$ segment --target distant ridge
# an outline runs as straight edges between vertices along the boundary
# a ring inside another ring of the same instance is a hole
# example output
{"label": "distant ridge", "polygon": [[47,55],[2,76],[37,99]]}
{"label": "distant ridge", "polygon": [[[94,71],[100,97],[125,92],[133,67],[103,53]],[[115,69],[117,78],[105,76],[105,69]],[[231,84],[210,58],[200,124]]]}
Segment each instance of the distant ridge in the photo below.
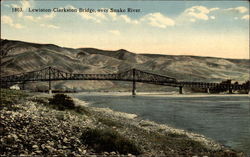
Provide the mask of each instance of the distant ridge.
{"label": "distant ridge", "polygon": [[[131,68],[135,68],[168,76],[173,77],[179,80],[219,82],[223,80],[230,79],[243,82],[249,79],[249,71],[250,67],[248,59],[229,59],[212,57],[190,56],[182,56],[155,54],[138,54],[122,49],[114,51],[108,50],[104,50],[93,48],[77,48],[79,49],[61,47],[53,44],[45,44],[31,43],[22,41],[18,41],[1,39],[1,48],[2,62],[1,66],[3,70],[2,73],[5,75],[36,70],[48,66],[58,67],[66,71],[80,73],[113,73],[123,71]],[[107,81],[98,86],[100,86],[108,84],[112,83]],[[60,84],[64,87],[64,82]]]}

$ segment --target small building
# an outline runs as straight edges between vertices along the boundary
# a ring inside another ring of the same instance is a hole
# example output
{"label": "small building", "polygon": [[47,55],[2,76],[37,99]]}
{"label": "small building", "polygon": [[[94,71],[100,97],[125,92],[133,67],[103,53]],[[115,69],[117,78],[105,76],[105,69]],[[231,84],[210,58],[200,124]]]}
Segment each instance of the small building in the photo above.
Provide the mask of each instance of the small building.
{"label": "small building", "polygon": [[9,88],[15,90],[20,90],[20,87],[18,85],[14,85]]}

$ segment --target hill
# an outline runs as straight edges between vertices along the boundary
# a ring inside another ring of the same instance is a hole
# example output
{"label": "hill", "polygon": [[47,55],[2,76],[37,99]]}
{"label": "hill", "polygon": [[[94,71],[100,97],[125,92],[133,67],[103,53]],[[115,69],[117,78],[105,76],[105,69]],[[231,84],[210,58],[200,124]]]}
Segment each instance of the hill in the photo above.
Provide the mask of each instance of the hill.
{"label": "hill", "polygon": [[[30,43],[21,41],[5,40],[1,39],[2,72],[2,76],[36,70],[49,66],[53,66],[63,70],[75,73],[114,73],[123,71],[131,68],[135,68],[176,78],[177,80],[188,81],[196,81],[219,82],[228,79],[235,81],[243,82],[249,79],[249,69],[250,67],[248,59],[236,59],[216,58],[210,57],[188,56],[158,55],[156,54],[138,54],[122,49],[114,51],[91,48],[79,48],[77,49],[61,47],[53,44],[44,44]],[[111,87],[114,89],[118,88],[121,89],[127,89],[129,83],[105,81],[59,81],[53,84],[55,88],[77,89],[79,90],[83,89],[87,90],[100,89],[104,90]],[[47,84],[45,83],[35,83],[40,86]],[[145,87],[150,87],[153,85],[142,85]]]}

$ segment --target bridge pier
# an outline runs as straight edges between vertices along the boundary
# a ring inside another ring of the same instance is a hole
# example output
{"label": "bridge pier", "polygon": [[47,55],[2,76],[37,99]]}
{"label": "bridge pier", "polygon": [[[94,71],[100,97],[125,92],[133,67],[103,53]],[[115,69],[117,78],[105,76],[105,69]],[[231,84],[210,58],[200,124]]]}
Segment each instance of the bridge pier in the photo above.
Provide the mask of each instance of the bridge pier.
{"label": "bridge pier", "polygon": [[135,69],[132,69],[133,85],[132,83],[132,96],[135,96],[136,94],[136,82],[135,77],[136,73]]}
{"label": "bridge pier", "polygon": [[206,89],[207,94],[210,94],[210,90],[211,89],[207,88]]}
{"label": "bridge pier", "polygon": [[25,82],[22,82],[22,90],[25,90]]}
{"label": "bridge pier", "polygon": [[49,95],[52,95],[51,84],[51,67],[49,67],[49,91],[48,89]]}
{"label": "bridge pier", "polygon": [[183,87],[181,85],[179,88],[179,94],[183,94]]}
{"label": "bridge pier", "polygon": [[51,85],[51,81],[49,79],[49,87],[48,92],[50,96],[52,93]]}
{"label": "bridge pier", "polygon": [[229,89],[229,94],[233,94],[233,91],[231,87]]}
{"label": "bridge pier", "polygon": [[135,96],[136,94],[136,81],[133,81],[132,90],[132,95]]}

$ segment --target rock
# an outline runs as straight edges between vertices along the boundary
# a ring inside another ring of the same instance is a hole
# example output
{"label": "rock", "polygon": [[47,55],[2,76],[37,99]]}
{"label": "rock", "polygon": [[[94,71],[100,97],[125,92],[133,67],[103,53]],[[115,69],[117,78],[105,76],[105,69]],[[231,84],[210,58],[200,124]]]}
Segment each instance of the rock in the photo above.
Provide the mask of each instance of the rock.
{"label": "rock", "polygon": [[9,136],[5,137],[4,141],[8,144],[13,144],[15,141],[15,135],[14,137],[11,135],[7,135]]}
{"label": "rock", "polygon": [[36,156],[34,155],[37,153],[33,152],[31,154],[32,156]]}
{"label": "rock", "polygon": [[112,155],[116,155],[116,152],[113,151],[109,153]]}
{"label": "rock", "polygon": [[36,145],[33,145],[32,147],[33,149],[37,149],[40,148]]}
{"label": "rock", "polygon": [[64,136],[63,142],[68,143],[68,139],[65,137]]}
{"label": "rock", "polygon": [[38,150],[34,152],[37,154],[41,154],[43,152],[39,150]]}
{"label": "rock", "polygon": [[12,134],[12,136],[14,139],[15,140],[19,139],[18,138],[16,134]]}
{"label": "rock", "polygon": [[108,152],[104,152],[104,155],[109,155],[109,153]]}
{"label": "rock", "polygon": [[52,141],[51,141],[47,143],[51,146],[54,146],[54,142]]}
{"label": "rock", "polygon": [[62,149],[58,149],[60,150],[57,150],[57,152],[63,154],[63,150]]}
{"label": "rock", "polygon": [[11,147],[15,148],[18,148],[18,145],[14,145]]}
{"label": "rock", "polygon": [[68,147],[67,146],[63,146],[63,149],[68,149]]}
{"label": "rock", "polygon": [[82,153],[85,154],[87,153],[87,150],[83,150]]}
{"label": "rock", "polygon": [[45,148],[48,149],[49,152],[51,152],[55,149],[51,147],[52,146],[46,145]]}
{"label": "rock", "polygon": [[45,149],[45,144],[42,144],[41,147],[43,149]]}
{"label": "rock", "polygon": [[77,148],[79,152],[82,152],[82,149],[81,148]]}

